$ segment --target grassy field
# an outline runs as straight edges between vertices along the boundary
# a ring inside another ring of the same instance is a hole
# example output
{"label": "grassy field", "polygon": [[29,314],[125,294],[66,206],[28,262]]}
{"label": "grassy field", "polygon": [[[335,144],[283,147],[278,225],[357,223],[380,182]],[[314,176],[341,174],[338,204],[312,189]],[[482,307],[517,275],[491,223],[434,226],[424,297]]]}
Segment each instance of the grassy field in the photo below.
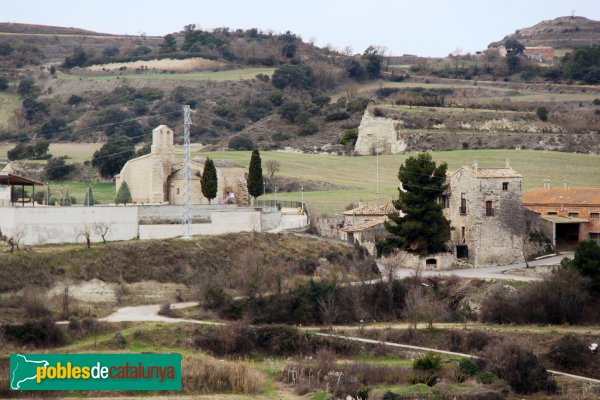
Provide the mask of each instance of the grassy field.
{"label": "grassy field", "polygon": [[[350,157],[277,152],[261,152],[263,163],[267,160],[272,159],[279,161],[282,167],[280,175],[302,179],[316,180],[355,187],[355,190],[340,190],[304,193],[304,199],[316,212],[333,213],[342,211],[346,205],[354,201],[367,201],[373,203],[377,202],[376,157],[372,156]],[[507,157],[510,161],[511,166],[523,175],[523,189],[527,190],[542,185],[543,179],[550,179],[553,186],[562,185],[565,178],[572,187],[600,187],[600,155],[590,155],[528,150],[524,151],[512,150],[468,150],[464,151],[431,152],[435,160],[448,162],[449,170],[454,170],[463,165],[469,165],[477,159],[480,167],[493,167],[504,166]],[[398,182],[397,177],[398,168],[409,155],[388,155],[379,157],[379,203],[388,202],[397,195]],[[213,153],[195,153],[209,156],[216,159],[228,159],[247,166],[250,158],[250,152],[217,152]],[[277,198],[281,200],[301,200],[301,193],[278,193]],[[265,197],[272,199],[276,196],[272,194]]]}
{"label": "grassy field", "polygon": [[16,94],[5,92],[0,92],[0,128],[6,127],[10,117],[11,117],[13,111],[19,106],[20,100],[18,95]]}
{"label": "grassy field", "polygon": [[574,102],[579,101],[584,102],[588,101],[590,102],[595,99],[600,98],[600,94],[596,93],[539,93],[537,94],[528,94],[505,97],[501,97],[497,96],[493,97],[485,97],[474,99],[481,103],[502,101],[507,98],[512,102]]}
{"label": "grassy field", "polygon": [[247,79],[252,79],[258,74],[264,74],[271,75],[275,68],[246,68],[240,69],[211,72],[185,73],[176,73],[171,74],[167,73],[153,73],[141,74],[129,73],[125,74],[95,75],[68,74],[58,73],[59,78],[65,80],[99,80],[114,79],[118,76],[121,79],[125,78],[132,79],[158,79],[181,80],[206,80],[225,81]]}
{"label": "grassy field", "polygon": [[[282,168],[278,175],[299,179],[320,181],[356,188],[352,190],[340,190],[305,192],[304,199],[316,212],[329,214],[338,213],[348,204],[359,201],[385,203],[396,197],[398,183],[397,176],[398,168],[409,155],[383,155],[379,157],[379,196],[377,196],[376,167],[376,157],[372,156],[353,157],[265,151],[261,153],[263,164],[270,159],[280,161]],[[462,151],[431,152],[437,162],[447,161],[450,170],[454,170],[463,165],[470,165],[476,159],[481,167],[493,167],[504,166],[508,157],[512,166],[523,175],[523,190],[541,186],[544,179],[550,179],[553,186],[562,186],[565,179],[570,187],[600,187],[600,155],[592,155],[530,150],[466,150]],[[93,153],[101,144],[69,144],[52,144],[49,151],[53,154],[70,156],[70,162],[80,162],[91,159]],[[211,158],[235,161],[245,166],[249,164],[250,152],[227,151],[207,153],[193,151],[192,156],[210,156]],[[94,183],[93,188],[95,198],[102,203],[112,202],[115,192],[114,183]],[[83,201],[87,183],[75,182],[52,182],[52,188],[58,190],[60,185],[69,190],[70,195],[76,197],[79,203]],[[297,192],[277,193],[278,200],[301,200],[301,193]],[[13,145],[0,146],[0,158],[5,157],[6,150]],[[177,156],[181,157],[181,148],[177,145],[176,150]],[[274,199],[276,195],[270,194],[265,199]]]}

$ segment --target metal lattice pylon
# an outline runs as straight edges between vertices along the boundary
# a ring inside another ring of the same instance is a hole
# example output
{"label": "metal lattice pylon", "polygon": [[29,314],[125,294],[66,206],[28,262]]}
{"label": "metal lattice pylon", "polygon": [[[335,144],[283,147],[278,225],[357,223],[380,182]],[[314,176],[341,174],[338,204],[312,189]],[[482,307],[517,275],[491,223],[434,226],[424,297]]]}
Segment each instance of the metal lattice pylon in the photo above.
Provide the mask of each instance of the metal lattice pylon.
{"label": "metal lattice pylon", "polygon": [[182,233],[182,239],[191,239],[191,224],[192,220],[191,209],[191,192],[190,181],[191,177],[190,158],[190,128],[191,124],[190,109],[189,105],[183,105],[184,119],[184,129],[183,133],[184,139],[184,155],[183,172],[184,176],[183,195]]}

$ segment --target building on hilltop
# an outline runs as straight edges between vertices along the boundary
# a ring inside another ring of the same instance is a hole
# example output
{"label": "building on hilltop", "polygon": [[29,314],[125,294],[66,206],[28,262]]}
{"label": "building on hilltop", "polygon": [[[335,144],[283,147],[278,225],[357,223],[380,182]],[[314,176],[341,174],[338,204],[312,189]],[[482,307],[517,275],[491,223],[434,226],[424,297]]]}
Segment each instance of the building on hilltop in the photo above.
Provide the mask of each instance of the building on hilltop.
{"label": "building on hilltop", "polygon": [[[132,196],[133,203],[154,204],[167,204],[178,205],[183,204],[183,161],[175,158],[174,154],[173,131],[165,125],[160,125],[152,131],[152,144],[150,153],[128,161],[123,167],[120,174],[116,175],[116,190],[120,187],[123,182],[127,182]],[[215,160],[215,166],[217,170],[218,185],[216,202],[233,196],[228,202],[235,202],[240,205],[248,205],[249,198],[246,179],[246,169],[239,165],[228,161]],[[190,164],[191,170],[191,200],[193,204],[207,204],[210,202],[202,194],[200,178],[204,168],[204,160],[192,160]]]}
{"label": "building on hilltop", "polygon": [[452,250],[458,260],[474,267],[515,263],[524,261],[523,252],[523,235],[510,228],[512,208],[521,203],[522,185],[522,176],[510,167],[507,162],[506,168],[479,168],[476,162],[472,167],[463,167],[447,175],[448,190],[440,196],[444,214],[452,225],[451,238]]}
{"label": "building on hilltop", "polygon": [[560,250],[570,250],[574,248],[578,241],[589,239],[594,240],[600,244],[600,188],[551,188],[548,183],[547,187],[531,189],[523,195],[523,206],[539,214],[541,218],[542,231],[551,241],[553,246]]}

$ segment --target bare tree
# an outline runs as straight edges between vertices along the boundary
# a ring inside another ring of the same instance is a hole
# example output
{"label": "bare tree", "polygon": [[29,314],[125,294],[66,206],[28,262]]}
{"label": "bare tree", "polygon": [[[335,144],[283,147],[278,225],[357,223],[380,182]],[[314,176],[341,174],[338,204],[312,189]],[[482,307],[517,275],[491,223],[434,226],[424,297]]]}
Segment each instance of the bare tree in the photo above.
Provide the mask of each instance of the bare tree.
{"label": "bare tree", "polygon": [[234,273],[240,287],[249,299],[255,299],[259,294],[264,292],[265,284],[267,275],[266,272],[264,256],[257,249],[248,248],[241,253],[238,258],[236,263],[239,268],[236,268]]}
{"label": "bare tree", "polygon": [[94,231],[99,235],[100,235],[102,239],[104,244],[106,244],[106,237],[108,234],[110,230],[110,224],[103,222],[99,223],[94,224]]}
{"label": "bare tree", "polygon": [[327,294],[319,298],[318,300],[320,312],[324,323],[329,326],[330,330],[332,327],[332,323],[336,316],[337,310],[335,302],[335,295],[334,291],[329,291]]}
{"label": "bare tree", "polygon": [[442,317],[446,315],[446,309],[441,301],[434,298],[432,294],[428,293],[423,286],[412,285],[407,293],[405,303],[405,316],[409,322],[410,328],[417,329],[417,324],[420,322],[427,322],[428,329],[432,329],[434,321],[441,319]]}
{"label": "bare tree", "polygon": [[10,236],[6,239],[7,243],[11,246],[11,251],[10,249],[11,254],[15,252],[14,251],[15,247],[19,252],[20,250],[20,244],[21,240],[25,237],[26,233],[25,228],[23,225],[17,225],[13,230]]}
{"label": "bare tree", "polygon": [[82,237],[85,239],[87,248],[91,248],[91,242],[92,228],[89,224],[85,224],[81,226],[77,236],[77,238]]}
{"label": "bare tree", "polygon": [[266,163],[266,167],[267,171],[269,174],[269,180],[273,179],[274,175],[281,170],[281,163],[275,160],[267,160]]}

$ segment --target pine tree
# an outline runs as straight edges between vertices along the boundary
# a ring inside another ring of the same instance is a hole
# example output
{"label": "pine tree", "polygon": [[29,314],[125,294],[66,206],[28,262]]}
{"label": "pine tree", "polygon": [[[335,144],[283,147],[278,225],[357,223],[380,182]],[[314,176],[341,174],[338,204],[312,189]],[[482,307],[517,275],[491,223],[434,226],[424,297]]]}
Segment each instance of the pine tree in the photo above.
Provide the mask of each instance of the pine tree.
{"label": "pine tree", "polygon": [[399,169],[398,177],[404,190],[399,190],[399,198],[393,201],[395,208],[403,212],[405,216],[390,215],[391,222],[386,222],[385,227],[392,235],[383,241],[376,243],[379,254],[386,254],[397,248],[423,255],[436,253],[444,250],[444,245],[450,238],[450,222],[443,216],[442,205],[438,203],[437,198],[447,189],[446,178],[447,163],[442,163],[437,167],[430,154],[422,153],[414,157],[409,157]]}
{"label": "pine tree", "polygon": [[88,185],[88,187],[86,191],[84,203],[84,206],[94,206],[95,204],[95,202],[91,185]]}
{"label": "pine tree", "polygon": [[131,203],[132,199],[130,191],[128,185],[126,181],[123,181],[118,191],[115,199],[115,203],[118,204],[122,203],[123,204]]}
{"label": "pine tree", "polygon": [[250,195],[254,197],[256,202],[257,197],[263,194],[263,190],[264,186],[262,171],[261,160],[259,152],[257,149],[254,149],[252,153],[249,167],[249,171],[247,183],[248,191]]}
{"label": "pine tree", "polygon": [[203,173],[201,177],[201,187],[203,195],[208,199],[210,204],[212,199],[216,198],[218,185],[217,172],[213,160],[207,158],[205,162],[204,169]]}

